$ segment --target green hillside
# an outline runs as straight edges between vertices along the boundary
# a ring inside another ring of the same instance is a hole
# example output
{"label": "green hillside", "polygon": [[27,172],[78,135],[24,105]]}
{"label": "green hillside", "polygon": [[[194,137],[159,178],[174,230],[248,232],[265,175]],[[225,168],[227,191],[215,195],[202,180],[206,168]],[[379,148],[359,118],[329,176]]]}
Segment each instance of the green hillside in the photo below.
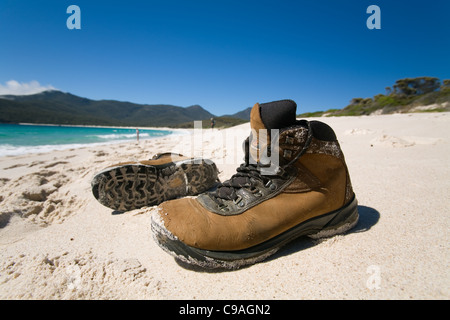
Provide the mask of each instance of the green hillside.
{"label": "green hillside", "polygon": [[10,95],[0,96],[0,122],[7,123],[30,123],[80,125],[130,126],[150,126],[155,127],[174,126],[178,124],[196,120],[205,120],[215,116],[198,105],[185,108],[171,105],[146,105],[110,100],[92,100],[57,91],[46,91],[38,94],[23,96],[14,96]]}
{"label": "green hillside", "polygon": [[[351,116],[368,115],[373,113],[382,114],[386,114],[412,112],[429,112],[450,111],[450,80],[444,80],[441,82],[438,78],[430,77],[419,77],[415,78],[408,78],[397,80],[393,86],[385,88],[387,94],[379,94],[371,98],[353,98],[348,106],[342,109],[332,109],[325,111],[321,111],[299,114],[298,117],[342,116]],[[434,105],[434,108],[426,109],[420,109],[415,107]]]}

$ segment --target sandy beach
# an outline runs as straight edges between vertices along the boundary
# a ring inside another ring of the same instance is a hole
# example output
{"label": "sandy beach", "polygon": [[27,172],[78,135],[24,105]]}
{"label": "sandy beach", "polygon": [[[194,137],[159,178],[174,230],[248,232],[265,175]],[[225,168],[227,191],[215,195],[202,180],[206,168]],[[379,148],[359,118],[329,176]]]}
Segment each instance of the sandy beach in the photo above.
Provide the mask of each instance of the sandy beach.
{"label": "sandy beach", "polygon": [[214,160],[221,172],[219,177],[223,182],[234,173],[243,156],[241,145],[251,129],[248,123],[233,128],[205,130],[199,135],[181,135],[141,141],[0,158],[0,299],[450,299],[450,165],[450,113],[413,113],[405,114],[320,118],[316,119],[328,123],[335,131],[345,155],[355,193],[359,203],[360,222],[349,233],[322,240],[298,239],[264,262],[235,271],[208,272],[183,265],[161,250],[152,239],[150,220],[155,206],[123,213],[114,212],[98,203],[91,193],[90,182],[95,173],[107,166],[123,161],[150,159],[156,153],[173,151],[192,156],[202,156]]}

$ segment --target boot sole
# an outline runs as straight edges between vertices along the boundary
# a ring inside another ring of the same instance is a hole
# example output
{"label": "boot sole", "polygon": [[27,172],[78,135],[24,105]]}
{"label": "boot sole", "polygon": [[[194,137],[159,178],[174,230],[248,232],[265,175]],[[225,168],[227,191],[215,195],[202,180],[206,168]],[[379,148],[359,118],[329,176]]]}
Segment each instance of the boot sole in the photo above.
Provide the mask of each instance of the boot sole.
{"label": "boot sole", "polygon": [[103,205],[114,210],[121,211],[127,211],[149,206],[157,205],[164,201],[174,199],[179,197],[196,195],[206,191],[215,185],[218,180],[217,176],[218,172],[215,164],[211,160],[205,159],[191,159],[187,160],[160,165],[127,164],[106,169],[96,175],[91,182],[92,191],[95,198]]}
{"label": "boot sole", "polygon": [[178,259],[186,263],[196,265],[208,269],[237,269],[243,266],[260,262],[277,252],[281,247],[294,240],[302,236],[307,236],[316,239],[330,237],[338,234],[342,234],[353,228],[357,224],[359,217],[356,197],[341,209],[307,220],[277,236],[258,245],[243,250],[233,251],[212,251],[195,248],[187,245],[180,241],[166,229],[158,215],[153,215],[152,220],[152,226],[153,236],[155,240],[161,248]]}

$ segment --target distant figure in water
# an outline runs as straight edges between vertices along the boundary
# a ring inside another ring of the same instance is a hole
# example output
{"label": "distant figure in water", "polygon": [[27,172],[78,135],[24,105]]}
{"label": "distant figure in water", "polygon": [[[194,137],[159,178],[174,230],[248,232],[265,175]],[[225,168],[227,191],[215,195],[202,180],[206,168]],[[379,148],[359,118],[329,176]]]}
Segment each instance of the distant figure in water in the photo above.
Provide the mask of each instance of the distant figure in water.
{"label": "distant figure in water", "polygon": [[139,130],[140,129],[136,128],[136,133],[137,141],[139,144]]}
{"label": "distant figure in water", "polygon": [[214,128],[215,124],[215,122],[214,118],[211,118],[211,128]]}

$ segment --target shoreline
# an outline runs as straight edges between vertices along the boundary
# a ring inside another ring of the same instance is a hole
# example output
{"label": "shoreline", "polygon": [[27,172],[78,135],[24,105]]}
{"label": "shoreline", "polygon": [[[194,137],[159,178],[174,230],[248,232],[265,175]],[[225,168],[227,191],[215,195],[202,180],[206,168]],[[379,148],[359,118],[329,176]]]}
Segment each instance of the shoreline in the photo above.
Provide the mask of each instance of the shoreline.
{"label": "shoreline", "polygon": [[179,128],[161,127],[154,127],[132,126],[113,126],[91,125],[79,125],[57,124],[44,124],[38,123],[40,124],[34,123],[0,123],[1,124],[14,124],[18,125],[37,126],[45,126],[66,127],[76,127],[95,128],[99,128],[120,129],[133,129],[152,130],[173,131],[185,131],[186,129]]}
{"label": "shoreline", "polygon": [[[126,138],[114,140],[115,139],[110,140],[91,142],[67,143],[42,144],[30,145],[22,145],[0,144],[0,157],[9,157],[17,155],[32,154],[62,150],[89,147],[96,147],[105,145],[126,143],[132,142],[136,142],[136,134],[133,138]],[[53,127],[80,128],[94,128],[116,129],[120,130],[127,129],[134,130],[139,129],[140,133],[139,140],[141,141],[170,136],[188,135],[190,132],[184,129],[157,128],[147,127],[116,127],[96,126],[74,125],[35,124],[28,123],[21,123],[12,125],[32,126]],[[145,130],[160,132],[164,132],[164,136],[156,135],[149,135],[142,131],[147,131]]]}

